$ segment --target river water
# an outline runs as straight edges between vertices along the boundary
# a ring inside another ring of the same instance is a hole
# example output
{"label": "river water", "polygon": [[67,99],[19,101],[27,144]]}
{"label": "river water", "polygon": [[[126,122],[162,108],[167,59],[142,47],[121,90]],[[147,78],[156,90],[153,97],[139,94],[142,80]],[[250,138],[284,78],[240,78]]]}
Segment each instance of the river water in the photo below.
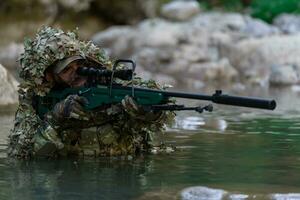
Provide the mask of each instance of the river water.
{"label": "river water", "polygon": [[278,103],[277,111],[264,111],[253,109],[243,109],[217,105],[213,113],[198,114],[193,112],[182,112],[177,115],[176,121],[167,131],[164,142],[177,146],[177,152],[170,154],[150,155],[140,156],[136,158],[128,158],[74,159],[19,161],[6,158],[5,149],[7,144],[6,139],[13,120],[13,112],[9,110],[2,110],[0,116],[0,199],[183,199],[222,199],[219,193],[222,189],[225,199],[300,199],[300,105],[299,98],[300,94],[297,89],[292,92],[288,90],[273,91],[265,95],[276,99]]}

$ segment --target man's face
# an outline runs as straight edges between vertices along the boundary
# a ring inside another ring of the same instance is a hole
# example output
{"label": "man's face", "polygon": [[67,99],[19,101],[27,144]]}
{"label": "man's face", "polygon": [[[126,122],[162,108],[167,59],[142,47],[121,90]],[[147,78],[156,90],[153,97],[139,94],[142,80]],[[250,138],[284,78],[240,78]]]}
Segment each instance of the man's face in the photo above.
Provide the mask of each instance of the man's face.
{"label": "man's face", "polygon": [[59,73],[57,75],[61,81],[73,88],[84,86],[87,80],[87,77],[78,75],[76,72],[79,67],[81,67],[81,65],[77,62],[75,61],[71,63],[64,69]]}

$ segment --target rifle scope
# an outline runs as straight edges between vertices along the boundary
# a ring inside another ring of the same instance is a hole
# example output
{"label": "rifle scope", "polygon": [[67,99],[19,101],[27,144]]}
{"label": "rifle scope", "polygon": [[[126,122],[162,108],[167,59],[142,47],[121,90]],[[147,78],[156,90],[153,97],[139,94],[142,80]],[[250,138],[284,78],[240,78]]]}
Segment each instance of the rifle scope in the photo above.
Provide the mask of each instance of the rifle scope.
{"label": "rifle scope", "polygon": [[115,71],[104,69],[99,69],[91,67],[82,67],[77,69],[77,74],[81,75],[82,76],[102,77],[111,77],[113,73],[113,77],[119,78],[123,80],[132,80],[132,71],[131,69],[113,70]]}

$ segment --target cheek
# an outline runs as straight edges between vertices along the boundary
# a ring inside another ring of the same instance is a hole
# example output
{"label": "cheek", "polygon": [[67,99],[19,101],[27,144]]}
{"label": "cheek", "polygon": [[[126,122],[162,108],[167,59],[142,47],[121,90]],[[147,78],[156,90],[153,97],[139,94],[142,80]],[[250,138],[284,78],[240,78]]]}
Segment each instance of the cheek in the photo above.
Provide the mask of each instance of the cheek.
{"label": "cheek", "polygon": [[59,76],[63,81],[68,82],[70,81],[71,77],[72,76],[68,73],[63,73],[65,74],[60,74]]}

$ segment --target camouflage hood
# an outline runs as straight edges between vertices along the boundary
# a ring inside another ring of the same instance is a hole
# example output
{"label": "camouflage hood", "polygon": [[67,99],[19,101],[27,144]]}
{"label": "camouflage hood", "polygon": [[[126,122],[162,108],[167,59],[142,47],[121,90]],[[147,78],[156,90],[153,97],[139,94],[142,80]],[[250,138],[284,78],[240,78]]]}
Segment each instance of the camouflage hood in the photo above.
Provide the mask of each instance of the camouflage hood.
{"label": "camouflage hood", "polygon": [[66,33],[59,29],[55,29],[50,27],[43,27],[38,32],[34,40],[29,39],[25,39],[24,44],[24,48],[25,50],[23,54],[21,54],[20,59],[21,68],[19,74],[23,81],[20,86],[22,88],[30,89],[38,95],[43,96],[51,89],[52,85],[44,80],[44,73],[46,69],[57,61],[71,56],[79,55],[85,58],[89,57],[103,64],[104,66],[111,67],[111,63],[102,50],[89,41],[90,42],[81,41],[79,40],[76,32],[66,32]]}

